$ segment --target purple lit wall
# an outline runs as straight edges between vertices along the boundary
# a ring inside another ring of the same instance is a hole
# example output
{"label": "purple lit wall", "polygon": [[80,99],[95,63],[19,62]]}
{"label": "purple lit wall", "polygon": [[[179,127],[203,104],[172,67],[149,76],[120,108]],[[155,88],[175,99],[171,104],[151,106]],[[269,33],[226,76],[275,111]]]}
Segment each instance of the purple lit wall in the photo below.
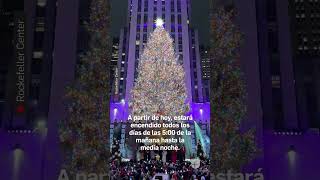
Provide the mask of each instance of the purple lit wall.
{"label": "purple lit wall", "polygon": [[264,133],[265,153],[265,164],[264,171],[266,179],[279,180],[320,180],[320,160],[319,156],[320,148],[320,144],[319,142],[320,138],[319,134],[309,133],[302,134],[298,134],[290,132],[283,132],[278,134],[272,133]]}
{"label": "purple lit wall", "polygon": [[[4,131],[0,132],[0,160],[0,180],[17,180],[24,179],[41,180],[44,171],[43,167],[44,143],[41,139],[39,135],[28,130],[24,130],[22,131],[19,130],[15,131]],[[17,155],[16,151],[18,150],[22,150]]]}

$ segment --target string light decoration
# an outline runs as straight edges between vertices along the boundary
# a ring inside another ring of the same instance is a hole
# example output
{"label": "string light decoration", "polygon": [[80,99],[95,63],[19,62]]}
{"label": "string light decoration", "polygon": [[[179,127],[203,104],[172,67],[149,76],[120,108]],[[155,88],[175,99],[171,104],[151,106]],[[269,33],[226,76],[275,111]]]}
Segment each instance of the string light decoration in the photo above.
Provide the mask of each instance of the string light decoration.
{"label": "string light decoration", "polygon": [[108,58],[110,54],[110,44],[109,25],[110,19],[109,15],[110,9],[108,0],[91,0],[89,21],[86,25],[87,32],[90,36],[88,51],[83,55],[81,55],[76,70],[76,78],[71,86],[67,88],[65,98],[67,112],[68,110],[67,118],[59,121],[59,136],[61,144],[63,156],[62,166],[70,175],[74,175],[78,173],[92,173],[103,174],[108,173],[109,169],[109,125],[109,108],[108,104],[109,80],[109,63]]}
{"label": "string light decoration", "polygon": [[147,115],[151,116],[156,114],[161,115],[170,116],[183,115],[189,111],[189,104],[186,103],[187,94],[185,84],[185,74],[182,65],[178,63],[178,58],[174,51],[173,45],[173,41],[170,36],[163,27],[163,21],[160,19],[156,19],[157,28],[151,33],[145,48],[139,60],[140,61],[137,69],[138,75],[131,93],[132,95],[132,99],[129,105],[132,115],[142,116],[143,115]]}
{"label": "string light decoration", "polygon": [[240,44],[242,39],[241,34],[238,28],[233,22],[234,12],[227,12],[222,8],[213,15],[211,22],[211,46],[210,55],[212,60],[211,69],[210,103],[211,105],[211,119],[210,123],[211,129],[211,165],[212,173],[227,173],[229,169],[237,172],[241,172],[241,168],[256,156],[260,152],[256,145],[255,130],[251,128],[249,131],[241,132],[240,127],[241,122],[244,118],[246,113],[246,94],[245,83],[243,79],[243,74],[241,70],[239,54]]}

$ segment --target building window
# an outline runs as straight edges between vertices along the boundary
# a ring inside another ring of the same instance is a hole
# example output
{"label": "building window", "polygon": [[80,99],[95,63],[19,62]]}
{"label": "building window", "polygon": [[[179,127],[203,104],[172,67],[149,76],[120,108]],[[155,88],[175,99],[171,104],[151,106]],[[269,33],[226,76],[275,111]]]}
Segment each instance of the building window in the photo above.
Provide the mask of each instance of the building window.
{"label": "building window", "polygon": [[148,15],[146,13],[144,16],[144,23],[148,22],[147,21]]}
{"label": "building window", "polygon": [[141,12],[141,0],[138,0],[138,12]]}
{"label": "building window", "polygon": [[269,50],[274,53],[278,51],[278,36],[276,31],[269,31],[268,36],[269,36],[268,40],[269,38]]}
{"label": "building window", "polygon": [[42,17],[39,17],[35,19],[37,20],[36,23],[36,31],[40,32],[38,31],[44,31],[45,21],[46,20]]}
{"label": "building window", "polygon": [[175,32],[175,26],[171,26],[171,32]]}
{"label": "building window", "polygon": [[276,75],[272,76],[272,88],[280,88],[280,77],[281,76]]}
{"label": "building window", "polygon": [[146,43],[147,41],[147,34],[143,34],[143,43]]}
{"label": "building window", "polygon": [[171,12],[175,12],[174,11],[175,6],[174,8],[174,2],[175,1],[171,0]]}
{"label": "building window", "polygon": [[155,13],[153,17],[154,21],[157,19],[157,15]]}
{"label": "building window", "polygon": [[46,15],[45,6],[41,7],[43,6],[37,6],[36,9],[36,16],[39,17],[44,17]]}
{"label": "building window", "polygon": [[34,39],[34,49],[38,50],[41,49],[42,49],[43,45],[44,36],[44,32],[35,32],[34,35],[35,36]]}
{"label": "building window", "polygon": [[137,17],[137,24],[140,24],[141,22],[141,14],[138,14]]}
{"label": "building window", "polygon": [[144,3],[144,12],[147,12],[148,10],[148,0],[145,0]]}
{"label": "building window", "polygon": [[41,7],[45,7],[47,2],[47,0],[37,0],[37,5]]}
{"label": "building window", "polygon": [[181,0],[178,0],[177,6],[178,12],[181,12]]}
{"label": "building window", "polygon": [[42,65],[41,61],[37,60],[38,59],[33,59],[32,61],[32,65],[31,70],[32,68],[32,74],[40,74],[41,73]]}
{"label": "building window", "polygon": [[40,99],[39,98],[40,92],[40,88],[38,83],[34,83],[34,79],[32,80],[33,82],[32,81],[31,92],[31,97],[36,100]]}
{"label": "building window", "polygon": [[43,56],[43,52],[41,51],[34,51],[33,54],[33,58],[36,59],[41,59]]}

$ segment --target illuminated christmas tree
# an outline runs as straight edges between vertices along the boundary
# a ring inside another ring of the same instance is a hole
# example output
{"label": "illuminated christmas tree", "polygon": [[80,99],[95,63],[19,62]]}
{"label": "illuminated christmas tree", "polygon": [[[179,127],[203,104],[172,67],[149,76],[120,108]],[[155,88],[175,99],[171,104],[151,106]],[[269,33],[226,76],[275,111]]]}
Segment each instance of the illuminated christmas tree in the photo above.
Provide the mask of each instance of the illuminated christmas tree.
{"label": "illuminated christmas tree", "polygon": [[109,152],[108,148],[109,138],[109,120],[108,122],[109,114],[108,98],[109,86],[109,73],[108,69],[109,65],[108,58],[110,54],[110,38],[108,33],[109,29],[109,7],[108,0],[92,0],[90,7],[90,15],[89,22],[86,23],[87,27],[87,31],[90,36],[88,51],[80,56],[77,68],[75,80],[71,86],[67,88],[66,95],[66,101],[68,113],[67,119],[60,120],[59,128],[60,139],[63,152],[63,168],[67,170],[68,174],[85,173],[99,173],[97,174],[107,173],[109,169]]}
{"label": "illuminated christmas tree", "polygon": [[156,20],[157,27],[151,34],[149,39],[139,60],[139,64],[137,69],[138,75],[133,89],[132,90],[132,100],[130,104],[131,111],[133,115],[149,115],[151,116],[157,114],[168,116],[184,115],[189,109],[189,105],[185,103],[187,97],[185,83],[185,74],[182,65],[178,63],[178,58],[174,51],[173,45],[173,41],[170,36],[163,27],[163,23],[161,19]]}
{"label": "illuminated christmas tree", "polygon": [[246,113],[246,96],[245,83],[243,79],[243,74],[240,65],[239,51],[241,40],[241,34],[238,28],[233,22],[233,12],[227,12],[221,8],[213,17],[211,23],[211,33],[212,37],[211,42],[211,57],[212,61],[211,72],[210,100],[211,106],[211,152],[211,162],[213,173],[225,173],[229,170],[240,172],[242,167],[247,163],[254,158],[258,151],[255,142],[255,130],[253,129],[243,132],[240,131],[240,125]]}

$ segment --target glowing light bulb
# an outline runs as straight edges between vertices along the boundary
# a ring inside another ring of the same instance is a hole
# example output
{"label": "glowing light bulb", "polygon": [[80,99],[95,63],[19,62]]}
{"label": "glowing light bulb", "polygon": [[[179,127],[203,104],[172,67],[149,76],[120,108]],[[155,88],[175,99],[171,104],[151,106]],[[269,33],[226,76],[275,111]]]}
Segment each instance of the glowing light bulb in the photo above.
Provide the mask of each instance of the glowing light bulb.
{"label": "glowing light bulb", "polygon": [[163,26],[164,22],[161,18],[157,18],[155,21],[156,26],[159,27]]}

